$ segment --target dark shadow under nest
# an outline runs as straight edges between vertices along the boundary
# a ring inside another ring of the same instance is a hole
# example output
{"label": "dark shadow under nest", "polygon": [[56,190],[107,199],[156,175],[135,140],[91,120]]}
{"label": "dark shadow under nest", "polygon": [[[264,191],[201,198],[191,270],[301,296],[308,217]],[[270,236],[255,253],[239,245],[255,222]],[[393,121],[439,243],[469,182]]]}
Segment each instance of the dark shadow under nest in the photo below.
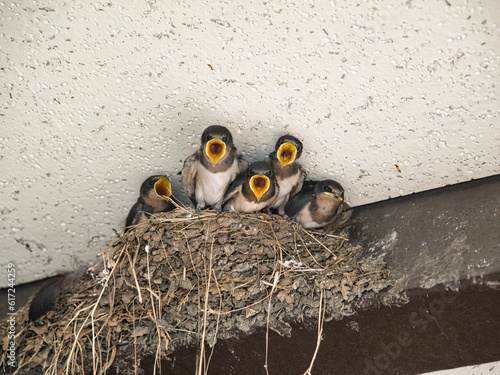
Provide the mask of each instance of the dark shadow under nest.
{"label": "dark shadow under nest", "polygon": [[[261,328],[271,329],[282,335],[291,335],[290,322],[303,322],[310,327],[317,327],[319,334],[323,322],[353,314],[354,303],[364,297],[375,294],[388,287],[388,272],[382,259],[360,259],[357,247],[350,244],[345,231],[316,234],[278,216],[244,214],[239,217],[227,213],[217,218],[213,211],[204,211],[199,218],[190,209],[177,209],[169,213],[156,215],[123,235],[109,248],[101,252],[97,264],[88,270],[84,277],[65,285],[55,308],[34,323],[27,322],[27,306],[20,310],[17,316],[17,361],[19,375],[36,369],[39,373],[54,374],[105,373],[112,364],[117,352],[125,348],[138,355],[154,354],[157,360],[169,355],[179,346],[198,345],[201,356],[198,360],[205,372],[208,361],[202,357],[206,347],[213,347],[217,341],[233,337],[242,337]],[[7,370],[7,325],[5,321],[0,324],[0,336],[4,338],[0,355],[0,364]]]}

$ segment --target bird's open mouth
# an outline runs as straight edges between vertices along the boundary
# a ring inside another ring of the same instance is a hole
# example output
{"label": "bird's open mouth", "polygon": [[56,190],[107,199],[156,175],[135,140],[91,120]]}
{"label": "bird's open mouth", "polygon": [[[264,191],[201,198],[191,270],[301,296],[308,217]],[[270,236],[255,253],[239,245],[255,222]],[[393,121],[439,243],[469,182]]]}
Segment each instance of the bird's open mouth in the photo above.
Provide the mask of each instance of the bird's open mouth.
{"label": "bird's open mouth", "polygon": [[260,201],[261,197],[266,193],[270,186],[270,181],[268,177],[263,175],[256,175],[251,177],[250,182],[250,187],[257,199],[257,201]]}
{"label": "bird's open mouth", "polygon": [[277,156],[280,163],[282,167],[283,167],[288,164],[293,162],[295,159],[297,154],[297,150],[294,144],[290,142],[289,142],[282,144],[279,148],[277,152]]}
{"label": "bird's open mouth", "polygon": [[225,153],[226,149],[226,144],[222,141],[218,139],[213,139],[208,142],[207,141],[206,149],[206,153],[210,159],[212,163],[213,166],[215,166]]}
{"label": "bird's open mouth", "polygon": [[170,199],[171,193],[171,184],[169,180],[166,176],[164,176],[156,182],[154,186],[155,193],[160,197],[166,200]]}

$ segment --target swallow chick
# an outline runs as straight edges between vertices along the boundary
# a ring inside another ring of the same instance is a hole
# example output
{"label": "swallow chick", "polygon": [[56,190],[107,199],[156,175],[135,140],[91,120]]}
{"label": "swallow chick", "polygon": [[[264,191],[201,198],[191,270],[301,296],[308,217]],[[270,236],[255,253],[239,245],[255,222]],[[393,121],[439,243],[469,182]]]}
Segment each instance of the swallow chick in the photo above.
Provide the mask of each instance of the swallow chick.
{"label": "swallow chick", "polygon": [[240,174],[231,184],[228,188],[224,197],[224,210],[236,213],[241,212],[249,213],[261,211],[263,209],[269,208],[273,205],[279,194],[279,188],[275,179],[273,169],[269,161],[259,161],[250,164],[245,173]]}
{"label": "swallow chick", "polygon": [[317,182],[309,181],[305,182],[301,191],[290,199],[285,207],[285,212],[292,220],[296,220],[306,229],[322,228],[332,222],[340,216],[344,207],[343,203],[344,199],[344,189],[338,182],[331,180],[324,180]]}
{"label": "swallow chick", "polygon": [[129,230],[131,226],[135,225],[145,220],[154,213],[171,211],[175,208],[174,199],[172,195],[171,185],[169,180],[166,176],[158,175],[147,178],[142,184],[140,190],[140,195],[136,202],[130,210],[127,217],[125,227],[125,233]]}
{"label": "swallow chick", "polygon": [[228,187],[236,178],[238,174],[246,170],[248,164],[237,151],[234,145],[232,135],[226,127],[218,125],[212,125],[205,129],[201,137],[201,145],[199,150],[185,160],[182,171],[182,182],[184,190],[192,202],[195,206],[198,213],[207,206],[211,206],[219,213],[221,213],[224,195]]}
{"label": "swallow chick", "polygon": [[279,186],[279,194],[277,199],[273,206],[281,216],[285,216],[285,206],[289,199],[301,190],[306,174],[303,168],[295,161],[301,157],[303,147],[302,142],[292,135],[285,135],[279,138],[275,146],[275,150],[269,155],[273,168],[276,180]]}

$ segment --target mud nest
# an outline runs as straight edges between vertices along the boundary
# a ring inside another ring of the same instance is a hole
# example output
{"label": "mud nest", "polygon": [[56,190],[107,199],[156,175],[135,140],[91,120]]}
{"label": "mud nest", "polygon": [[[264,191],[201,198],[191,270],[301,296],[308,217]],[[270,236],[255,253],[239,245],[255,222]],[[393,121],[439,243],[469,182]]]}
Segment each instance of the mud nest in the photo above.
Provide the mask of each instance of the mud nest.
{"label": "mud nest", "polygon": [[[276,216],[245,214],[239,217],[226,213],[217,218],[214,212],[206,211],[199,217],[187,209],[177,209],[169,213],[156,215],[123,235],[109,248],[101,252],[97,264],[88,270],[85,276],[66,284],[54,309],[34,323],[27,322],[27,306],[18,312],[16,336],[19,374],[36,367],[48,374],[69,373],[105,373],[112,364],[117,352],[128,347],[134,353],[145,355],[154,354],[157,361],[173,352],[178,346],[198,345],[201,354],[221,340],[233,337],[240,337],[262,328],[273,330],[284,336],[291,335],[291,322],[302,322],[313,328],[323,322],[353,314],[354,303],[368,294],[375,294],[388,286],[387,271],[383,260],[358,259],[358,247],[351,245],[345,232],[312,233],[293,223]],[[0,336],[4,337],[0,361],[6,370],[8,341],[6,335],[8,326],[5,321],[0,326]]]}

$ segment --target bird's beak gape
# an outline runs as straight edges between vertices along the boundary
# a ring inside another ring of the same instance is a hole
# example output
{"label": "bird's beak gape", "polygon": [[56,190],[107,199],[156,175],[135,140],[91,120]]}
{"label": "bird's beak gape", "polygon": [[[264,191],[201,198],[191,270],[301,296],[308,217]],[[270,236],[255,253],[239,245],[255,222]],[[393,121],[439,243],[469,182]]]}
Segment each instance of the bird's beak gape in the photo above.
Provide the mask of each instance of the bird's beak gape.
{"label": "bird's beak gape", "polygon": [[157,195],[162,198],[166,200],[170,198],[172,190],[171,189],[171,184],[169,180],[166,176],[164,176],[156,182],[154,186],[154,190]]}
{"label": "bird's beak gape", "polygon": [[211,161],[213,166],[215,166],[225,153],[226,149],[226,144],[222,141],[218,139],[215,138],[206,143],[206,154],[207,154]]}
{"label": "bird's beak gape", "polygon": [[326,194],[333,197],[334,198],[338,200],[343,201],[343,199],[341,195],[337,193],[324,192],[326,193],[324,194]]}
{"label": "bird's beak gape", "polygon": [[261,197],[266,193],[270,186],[270,181],[268,177],[263,175],[255,175],[251,177],[250,182],[250,187],[252,191],[257,199],[257,201],[260,201]]}
{"label": "bird's beak gape", "polygon": [[295,159],[297,154],[297,150],[294,144],[290,142],[289,142],[282,144],[279,148],[277,152],[277,156],[282,168],[288,164],[292,163]]}

